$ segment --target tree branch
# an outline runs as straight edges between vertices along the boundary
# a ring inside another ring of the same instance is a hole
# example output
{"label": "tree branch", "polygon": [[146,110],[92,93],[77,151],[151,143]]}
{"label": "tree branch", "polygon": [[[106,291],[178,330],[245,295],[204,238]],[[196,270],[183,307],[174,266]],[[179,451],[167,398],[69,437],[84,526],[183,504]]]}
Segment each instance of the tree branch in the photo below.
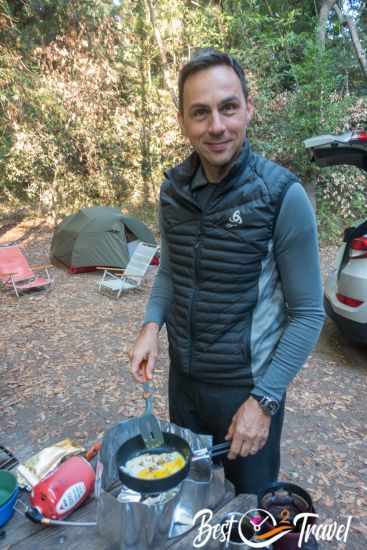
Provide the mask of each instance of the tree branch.
{"label": "tree branch", "polygon": [[170,79],[169,73],[167,56],[166,49],[161,36],[156,20],[154,8],[151,0],[147,0],[151,23],[152,25],[159,50],[162,64],[163,78],[166,86],[171,95],[173,101],[177,109],[178,107],[178,99],[173,86]]}
{"label": "tree branch", "polygon": [[326,33],[327,22],[329,17],[330,12],[336,3],[337,0],[324,0],[321,6],[319,16],[319,41],[322,52],[325,49]]}
{"label": "tree branch", "polygon": [[358,60],[365,77],[367,78],[367,58],[366,54],[363,49],[362,45],[360,41],[358,31],[354,21],[350,16],[344,16],[344,15],[338,5],[335,5],[334,8],[340,21],[343,26],[347,26],[350,33],[353,46]]}
{"label": "tree branch", "polygon": [[268,1],[269,0],[265,0],[265,3],[266,5],[270,16],[273,17],[274,15],[271,7]]}

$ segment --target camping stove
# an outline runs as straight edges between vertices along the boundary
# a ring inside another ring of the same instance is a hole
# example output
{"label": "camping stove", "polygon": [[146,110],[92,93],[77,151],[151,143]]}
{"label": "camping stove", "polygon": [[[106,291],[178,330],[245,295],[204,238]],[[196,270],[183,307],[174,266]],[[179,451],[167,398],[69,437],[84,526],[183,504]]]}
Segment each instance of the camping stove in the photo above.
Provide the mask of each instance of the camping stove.
{"label": "camping stove", "polygon": [[[216,509],[225,498],[231,499],[234,495],[233,487],[224,477],[223,467],[214,467],[210,458],[193,463],[188,477],[172,490],[155,495],[143,495],[120,485],[115,456],[118,448],[126,441],[139,433],[138,419],[134,418],[122,422],[112,428],[105,434],[100,455],[102,473],[101,488],[97,504],[97,530],[113,550],[162,550],[170,539],[181,535],[192,528],[194,515],[203,508]],[[213,439],[209,436],[195,434],[189,430],[164,421],[159,420],[162,431],[174,433],[186,439],[194,451],[211,445]]]}

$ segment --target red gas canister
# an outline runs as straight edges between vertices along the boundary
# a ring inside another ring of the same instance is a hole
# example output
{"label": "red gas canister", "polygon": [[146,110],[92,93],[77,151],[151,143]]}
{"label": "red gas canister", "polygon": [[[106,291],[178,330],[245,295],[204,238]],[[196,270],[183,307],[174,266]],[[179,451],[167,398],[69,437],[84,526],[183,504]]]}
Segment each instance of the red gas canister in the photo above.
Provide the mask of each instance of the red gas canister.
{"label": "red gas canister", "polygon": [[77,508],[91,495],[94,489],[95,479],[95,473],[93,467],[83,457],[75,456],[68,459],[41,481],[33,487],[30,498],[31,506],[35,508],[47,518],[58,520],[62,520],[70,514]]}

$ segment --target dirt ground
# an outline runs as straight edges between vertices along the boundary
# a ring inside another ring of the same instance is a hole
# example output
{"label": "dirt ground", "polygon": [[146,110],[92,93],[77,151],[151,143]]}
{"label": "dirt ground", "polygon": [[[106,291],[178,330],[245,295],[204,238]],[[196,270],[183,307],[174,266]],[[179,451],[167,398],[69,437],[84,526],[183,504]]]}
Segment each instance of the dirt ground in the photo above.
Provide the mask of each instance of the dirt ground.
{"label": "dirt ground", "polygon": [[[157,268],[151,266],[143,290],[128,293],[117,302],[97,292],[98,273],[70,275],[62,268],[51,268],[54,284],[51,291],[26,295],[20,299],[4,293],[0,295],[1,328],[0,335],[0,443],[7,446],[22,460],[48,445],[68,436],[83,444],[101,437],[104,430],[125,417],[140,414],[143,409],[142,390],[133,381],[130,374],[127,353],[142,322],[144,309]],[[346,341],[331,322],[327,321],[318,345],[308,362],[289,389],[286,408],[287,412],[282,443],[283,448],[281,478],[297,483],[310,491],[322,523],[328,519],[342,523],[352,514],[352,526],[347,544],[333,542],[322,544],[320,548],[331,549],[363,550],[367,545],[367,446],[365,409],[367,384],[367,349],[357,348]],[[20,219],[16,222],[4,224],[0,232],[0,243],[18,241],[24,248],[31,264],[47,263],[52,230],[41,220]],[[161,336],[161,356],[154,381],[161,391],[155,402],[155,413],[162,418],[167,418],[167,396],[166,387],[168,362],[165,332]],[[321,250],[323,275],[332,269],[335,246]]]}

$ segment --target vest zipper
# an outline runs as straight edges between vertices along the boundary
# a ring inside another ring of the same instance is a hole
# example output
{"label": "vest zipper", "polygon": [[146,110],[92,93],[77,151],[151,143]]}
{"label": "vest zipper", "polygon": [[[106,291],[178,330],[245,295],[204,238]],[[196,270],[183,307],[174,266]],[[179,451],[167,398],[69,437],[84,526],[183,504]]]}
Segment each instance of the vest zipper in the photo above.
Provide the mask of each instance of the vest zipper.
{"label": "vest zipper", "polygon": [[199,290],[198,285],[200,281],[199,263],[200,259],[203,230],[203,220],[210,204],[212,202],[213,196],[217,194],[218,187],[217,186],[209,197],[204,207],[200,207],[201,213],[199,229],[194,246],[194,288],[191,300],[189,312],[190,332],[191,337],[190,340],[189,365],[189,375],[191,374],[192,370],[193,347],[194,335],[194,328],[195,304]]}
{"label": "vest zipper", "polygon": [[190,331],[191,335],[190,342],[190,350],[189,371],[189,375],[191,374],[192,370],[193,344],[194,338],[194,329],[195,303],[197,299],[199,278],[199,264],[201,248],[202,227],[203,223],[202,219],[205,212],[202,210],[202,215],[200,221],[199,230],[194,247],[194,288],[191,300],[190,309]]}

